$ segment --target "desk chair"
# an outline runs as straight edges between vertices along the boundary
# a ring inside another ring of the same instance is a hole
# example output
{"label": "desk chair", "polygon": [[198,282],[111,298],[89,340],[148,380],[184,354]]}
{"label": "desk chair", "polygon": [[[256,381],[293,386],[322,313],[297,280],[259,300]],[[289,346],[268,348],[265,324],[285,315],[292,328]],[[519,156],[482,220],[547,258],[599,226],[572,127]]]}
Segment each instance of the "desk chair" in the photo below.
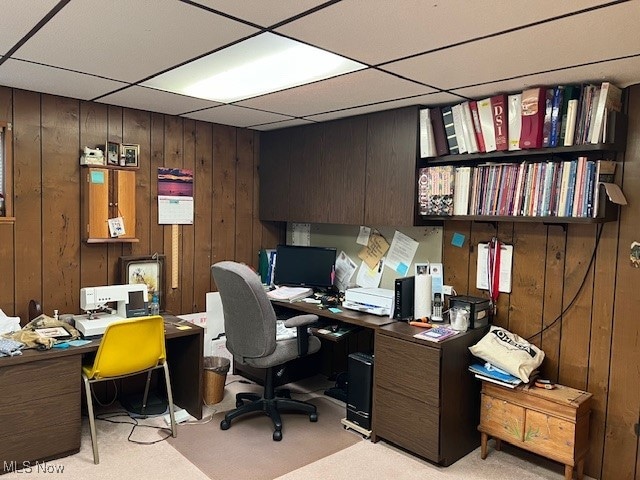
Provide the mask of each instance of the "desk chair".
{"label": "desk chair", "polygon": [[161,367],[164,371],[171,424],[171,431],[173,438],[178,434],[175,421],[173,399],[165,350],[164,322],[162,316],[147,316],[118,321],[111,324],[107,327],[99,346],[93,364],[82,366],[82,376],[84,383],[88,410],[93,451],[94,463],[99,463],[91,387],[93,383],[120,378],[147,372],[147,377],[142,404],[142,412],[143,416],[146,407],[152,371]]}
{"label": "desk chair", "polygon": [[252,393],[240,393],[236,395],[236,409],[229,411],[220,425],[222,431],[230,428],[232,420],[240,416],[254,412],[262,412],[271,418],[274,426],[273,441],[282,440],[282,424],[280,411],[295,411],[308,414],[311,422],[317,422],[317,407],[309,403],[276,396],[274,385],[274,370],[290,360],[317,352],[321,348],[319,339],[308,334],[306,326],[317,321],[317,315],[299,315],[284,321],[287,327],[297,327],[297,338],[276,341],[276,315],[257,274],[246,265],[230,261],[223,261],[212,266],[212,273],[222,300],[227,347],[237,362],[257,368],[266,369],[264,391],[262,396]]}

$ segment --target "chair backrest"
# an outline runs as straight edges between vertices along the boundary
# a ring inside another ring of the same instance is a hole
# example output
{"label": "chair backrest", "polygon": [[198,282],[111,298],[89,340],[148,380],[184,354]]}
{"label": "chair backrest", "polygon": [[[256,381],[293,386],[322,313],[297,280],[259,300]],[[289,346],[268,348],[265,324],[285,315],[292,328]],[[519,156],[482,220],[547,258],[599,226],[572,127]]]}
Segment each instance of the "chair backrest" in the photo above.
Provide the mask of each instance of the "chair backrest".
{"label": "chair backrest", "polygon": [[276,318],[274,310],[257,273],[247,266],[243,264],[231,261],[216,262],[212,267],[212,274],[221,297],[223,308],[225,331],[228,350],[240,361],[244,358],[260,358],[273,353],[276,347]]}
{"label": "chair backrest", "polygon": [[142,371],[162,364],[166,360],[164,329],[164,322],[162,316],[147,316],[118,321],[108,325],[101,341],[90,373],[88,378],[103,378],[120,376]]}

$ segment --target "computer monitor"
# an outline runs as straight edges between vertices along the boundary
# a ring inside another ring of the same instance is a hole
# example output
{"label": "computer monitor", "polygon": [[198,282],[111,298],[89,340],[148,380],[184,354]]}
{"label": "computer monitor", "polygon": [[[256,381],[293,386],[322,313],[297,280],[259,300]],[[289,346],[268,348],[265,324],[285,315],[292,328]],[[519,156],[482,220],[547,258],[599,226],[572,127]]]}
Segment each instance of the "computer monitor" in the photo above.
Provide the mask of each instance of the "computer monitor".
{"label": "computer monitor", "polygon": [[276,251],[274,278],[274,285],[299,286],[305,286],[320,289],[328,289],[332,287],[335,273],[336,248],[325,247],[278,245]]}

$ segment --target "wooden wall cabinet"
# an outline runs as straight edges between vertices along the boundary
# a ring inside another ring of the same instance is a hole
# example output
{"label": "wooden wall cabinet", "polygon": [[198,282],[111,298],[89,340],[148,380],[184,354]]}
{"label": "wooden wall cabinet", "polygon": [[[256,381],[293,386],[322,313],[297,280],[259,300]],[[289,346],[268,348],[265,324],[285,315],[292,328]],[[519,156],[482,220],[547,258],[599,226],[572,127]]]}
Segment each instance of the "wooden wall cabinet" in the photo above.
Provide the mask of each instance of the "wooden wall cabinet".
{"label": "wooden wall cabinet", "polygon": [[[134,170],[94,167],[82,168],[83,180],[83,240],[89,243],[122,242],[137,242],[136,235],[136,204],[135,200],[136,186],[136,174]],[[124,224],[125,233],[117,237],[111,237],[109,232],[108,219],[122,217]]]}
{"label": "wooden wall cabinet", "polygon": [[422,330],[401,321],[382,327],[376,331],[372,439],[376,441],[382,438],[431,461],[448,466],[480,445],[480,438],[476,428],[479,416],[479,384],[467,370],[472,358],[468,347],[479,341],[486,332],[485,328],[467,331],[438,343],[415,339],[412,335]]}
{"label": "wooden wall cabinet", "polygon": [[417,142],[418,107],[400,109],[263,133],[261,139],[260,178],[260,220],[359,225],[363,224],[405,226],[414,224],[413,206],[415,195],[414,183]]}

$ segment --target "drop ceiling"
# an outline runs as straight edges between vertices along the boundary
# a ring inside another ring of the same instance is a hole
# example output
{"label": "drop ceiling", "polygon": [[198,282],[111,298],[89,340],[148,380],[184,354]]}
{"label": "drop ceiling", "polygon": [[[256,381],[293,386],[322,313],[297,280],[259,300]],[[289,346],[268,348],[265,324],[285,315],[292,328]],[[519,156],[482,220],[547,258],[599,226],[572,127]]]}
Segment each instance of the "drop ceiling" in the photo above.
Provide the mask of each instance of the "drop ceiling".
{"label": "drop ceiling", "polygon": [[[258,0],[233,2],[226,0],[22,0],[3,2],[0,35],[0,85],[259,130],[268,130],[412,105],[443,105],[539,85],[610,81],[622,87],[640,82],[640,36],[637,32],[640,0],[608,2],[591,0],[474,0],[330,0]],[[226,104],[166,92],[141,85],[161,74],[265,31],[307,43],[367,65],[366,69],[309,84]]]}

